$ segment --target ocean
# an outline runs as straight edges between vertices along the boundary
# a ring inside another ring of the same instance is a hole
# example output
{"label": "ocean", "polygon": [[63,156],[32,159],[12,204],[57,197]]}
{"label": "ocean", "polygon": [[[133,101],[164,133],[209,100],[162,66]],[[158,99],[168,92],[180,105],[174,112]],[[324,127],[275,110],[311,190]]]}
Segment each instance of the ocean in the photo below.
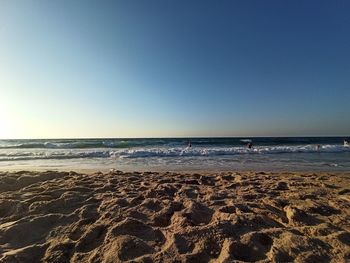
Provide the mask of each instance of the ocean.
{"label": "ocean", "polygon": [[[0,140],[0,170],[46,169],[79,170],[107,170],[112,169],[130,171],[136,170],[159,171],[185,171],[238,170],[281,171],[350,171],[350,148],[343,145],[344,137],[284,137],[228,138],[156,138],[148,139],[144,138],[134,139],[51,139],[29,140]],[[246,147],[248,143],[252,144],[251,148]]]}

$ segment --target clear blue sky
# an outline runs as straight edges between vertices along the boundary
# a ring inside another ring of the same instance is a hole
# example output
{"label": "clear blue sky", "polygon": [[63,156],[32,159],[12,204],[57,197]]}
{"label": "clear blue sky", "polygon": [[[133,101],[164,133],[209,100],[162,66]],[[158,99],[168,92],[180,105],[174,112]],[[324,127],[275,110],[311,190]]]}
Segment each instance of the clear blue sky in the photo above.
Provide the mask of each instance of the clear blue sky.
{"label": "clear blue sky", "polygon": [[198,1],[137,0],[114,1],[28,1],[5,0],[0,2],[0,138],[93,137],[252,136],[349,135],[350,129],[350,1]]}

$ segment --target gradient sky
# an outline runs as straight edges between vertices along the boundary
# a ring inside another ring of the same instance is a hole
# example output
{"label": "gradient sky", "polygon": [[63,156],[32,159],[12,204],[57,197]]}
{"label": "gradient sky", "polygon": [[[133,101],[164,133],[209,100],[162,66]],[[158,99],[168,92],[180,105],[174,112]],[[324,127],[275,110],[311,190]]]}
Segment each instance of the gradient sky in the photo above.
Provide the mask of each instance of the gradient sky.
{"label": "gradient sky", "polygon": [[0,4],[0,138],[120,137],[225,136],[263,136],[350,135],[350,1],[278,1],[169,1],[165,0],[85,1],[2,0]]}

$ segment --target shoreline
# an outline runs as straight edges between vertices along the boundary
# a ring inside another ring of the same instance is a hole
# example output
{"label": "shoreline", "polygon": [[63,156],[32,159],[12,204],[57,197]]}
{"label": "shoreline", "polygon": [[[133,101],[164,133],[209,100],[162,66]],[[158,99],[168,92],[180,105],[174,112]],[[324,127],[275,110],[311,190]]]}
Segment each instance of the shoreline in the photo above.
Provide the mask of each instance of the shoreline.
{"label": "shoreline", "polygon": [[216,171],[134,172],[112,171],[103,173],[95,170],[89,172],[41,171],[0,171],[0,262],[122,262],[126,261],[141,262],[179,262],[243,262],[279,262],[283,261],[308,262],[347,262],[350,258],[350,172],[298,172]]}
{"label": "shoreline", "polygon": [[350,176],[350,170],[338,170],[319,168],[321,169],[281,169],[277,168],[269,169],[258,169],[244,168],[240,169],[224,168],[190,168],[192,169],[186,168],[181,169],[175,168],[171,169],[170,167],[160,168],[159,169],[152,167],[149,169],[142,167],[134,169],[130,168],[122,169],[126,167],[109,168],[111,167],[103,168],[84,168],[70,167],[56,168],[44,166],[42,167],[35,166],[31,167],[8,167],[4,168],[0,168],[0,173],[10,173],[31,172],[35,172],[39,173],[46,172],[71,172],[91,174],[98,173],[110,173],[114,171],[128,173],[141,173],[145,172],[156,173],[167,173],[165,172],[180,173],[180,174],[187,173],[191,174],[194,173],[205,173],[209,174],[224,173],[235,173],[233,172],[242,173],[259,173],[282,174],[287,174],[291,173],[300,174],[310,174],[314,173],[321,174],[346,174]]}

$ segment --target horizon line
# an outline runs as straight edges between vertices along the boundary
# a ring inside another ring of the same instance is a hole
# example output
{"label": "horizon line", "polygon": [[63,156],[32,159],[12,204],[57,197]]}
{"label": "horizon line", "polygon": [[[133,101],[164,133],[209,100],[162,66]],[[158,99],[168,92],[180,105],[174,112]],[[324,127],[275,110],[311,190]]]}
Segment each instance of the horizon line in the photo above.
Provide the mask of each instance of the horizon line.
{"label": "horizon line", "polygon": [[180,136],[166,137],[168,136],[160,137],[65,137],[57,138],[59,137],[43,138],[0,138],[0,140],[65,140],[80,140],[113,139],[180,139],[199,138],[197,139],[204,138],[297,138],[304,137],[311,138],[316,137],[320,138],[325,137],[323,138],[330,137],[350,137],[350,135],[305,135],[289,136],[284,135],[280,136]]}

